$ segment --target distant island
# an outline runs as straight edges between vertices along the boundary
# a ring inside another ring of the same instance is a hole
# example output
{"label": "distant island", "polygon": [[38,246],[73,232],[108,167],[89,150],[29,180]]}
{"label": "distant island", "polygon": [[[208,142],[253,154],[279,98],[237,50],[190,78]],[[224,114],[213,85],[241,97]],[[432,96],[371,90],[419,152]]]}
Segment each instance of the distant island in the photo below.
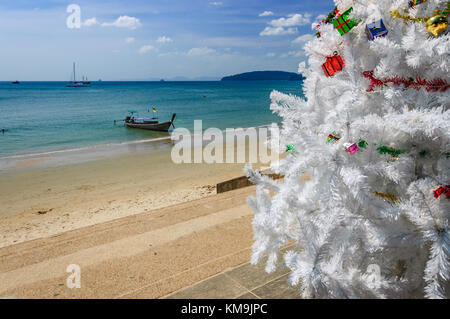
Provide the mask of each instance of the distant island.
{"label": "distant island", "polygon": [[253,71],[255,72],[250,72],[229,76],[223,77],[220,81],[245,81],[268,80],[275,80],[296,81],[301,81],[303,78],[301,74],[294,73],[290,72],[278,71]]}

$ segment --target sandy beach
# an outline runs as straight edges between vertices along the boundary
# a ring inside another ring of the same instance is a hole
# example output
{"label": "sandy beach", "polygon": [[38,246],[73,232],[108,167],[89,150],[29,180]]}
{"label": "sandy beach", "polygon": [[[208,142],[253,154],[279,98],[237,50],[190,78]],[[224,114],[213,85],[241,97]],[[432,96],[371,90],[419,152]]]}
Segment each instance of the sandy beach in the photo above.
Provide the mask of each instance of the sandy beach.
{"label": "sandy beach", "polygon": [[[49,153],[16,159],[7,163],[9,169],[0,170],[0,298],[163,298],[211,279],[214,284],[200,295],[187,293],[193,298],[233,298],[246,295],[253,289],[264,298],[262,282],[270,286],[279,282],[285,286],[284,272],[273,276],[260,272],[255,280],[247,277],[247,271],[254,268],[249,263],[253,237],[252,224],[253,214],[245,199],[255,193],[255,185],[217,194],[216,184],[243,176],[244,163],[226,164],[175,164],[171,157],[171,147],[165,147],[153,147],[116,153],[109,151],[100,156],[85,157],[76,152]],[[82,270],[81,289],[73,289],[67,284],[68,265],[75,265]],[[225,283],[215,283],[214,277],[237,267],[244,267],[235,271],[237,278]],[[242,146],[242,141],[224,149],[224,153]],[[253,166],[265,171],[267,164],[258,163]],[[246,279],[241,284],[236,281],[242,276]]]}
{"label": "sandy beach", "polygon": [[170,155],[170,148],[164,148],[127,154],[112,155],[107,158],[77,164],[63,165],[55,167],[45,167],[40,164],[53,158],[48,154],[17,162],[15,169],[0,175],[0,247],[54,235],[64,232],[176,204],[201,198],[215,193],[217,183],[243,175],[243,164],[173,164]]}

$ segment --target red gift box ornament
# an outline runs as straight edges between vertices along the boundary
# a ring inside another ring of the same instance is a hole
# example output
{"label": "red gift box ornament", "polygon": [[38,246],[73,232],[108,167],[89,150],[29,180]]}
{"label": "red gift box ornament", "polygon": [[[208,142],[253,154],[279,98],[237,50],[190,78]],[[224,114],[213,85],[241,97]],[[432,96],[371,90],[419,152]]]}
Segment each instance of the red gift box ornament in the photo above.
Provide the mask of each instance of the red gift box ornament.
{"label": "red gift box ornament", "polygon": [[447,197],[448,199],[450,196],[450,185],[445,185],[447,186],[441,186],[436,189],[433,193],[434,193],[434,197],[437,199],[438,198],[443,194],[445,194]]}
{"label": "red gift box ornament", "polygon": [[324,72],[327,77],[333,76],[336,72],[340,71],[344,68],[345,64],[345,63],[341,56],[335,51],[333,56],[328,56],[326,61],[322,66],[322,68]]}

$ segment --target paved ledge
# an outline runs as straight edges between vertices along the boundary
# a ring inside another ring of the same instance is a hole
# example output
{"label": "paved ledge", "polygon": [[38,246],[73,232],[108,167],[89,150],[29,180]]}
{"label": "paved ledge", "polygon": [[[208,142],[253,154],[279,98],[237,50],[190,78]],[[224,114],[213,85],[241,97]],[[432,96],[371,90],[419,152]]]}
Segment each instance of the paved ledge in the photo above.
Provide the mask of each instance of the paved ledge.
{"label": "paved ledge", "polygon": [[[164,297],[166,299],[300,299],[300,285],[293,287],[287,283],[289,270],[285,265],[279,266],[275,273],[267,274],[264,269],[267,258],[264,258],[258,265],[254,266],[247,262],[242,265],[226,271],[188,287],[175,292]],[[283,252],[290,249],[293,245],[289,245],[282,250]]]}
{"label": "paved ledge", "polygon": [[[253,185],[254,184],[250,182],[246,176],[240,176],[242,177],[235,178],[224,182],[218,183],[216,188],[217,192],[217,194],[226,192],[246,187]],[[282,177],[281,175],[269,172],[271,170],[267,170],[260,173],[263,175],[269,176],[273,179],[281,179]]]}

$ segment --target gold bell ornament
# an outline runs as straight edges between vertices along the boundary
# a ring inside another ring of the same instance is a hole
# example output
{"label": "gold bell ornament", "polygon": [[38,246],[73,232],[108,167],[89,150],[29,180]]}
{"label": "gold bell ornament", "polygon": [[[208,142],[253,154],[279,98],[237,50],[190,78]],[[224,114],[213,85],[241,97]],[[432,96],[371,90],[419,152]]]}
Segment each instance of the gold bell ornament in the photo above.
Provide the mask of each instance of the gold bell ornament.
{"label": "gold bell ornament", "polygon": [[[394,10],[390,11],[391,15],[396,18],[402,19],[406,22],[412,21],[417,22],[421,22],[425,23],[426,29],[429,33],[434,35],[436,37],[447,29],[448,25],[448,20],[447,18],[450,12],[450,1],[447,5],[447,9],[443,10],[436,10],[433,15],[434,16],[428,17],[413,17],[406,15],[401,14],[398,10]],[[408,13],[408,10],[403,10],[407,13]]]}
{"label": "gold bell ornament", "polygon": [[446,16],[444,15],[439,11],[435,11],[434,15],[427,20],[426,23],[426,29],[428,32],[432,34],[436,37],[447,29],[448,25],[448,21]]}

